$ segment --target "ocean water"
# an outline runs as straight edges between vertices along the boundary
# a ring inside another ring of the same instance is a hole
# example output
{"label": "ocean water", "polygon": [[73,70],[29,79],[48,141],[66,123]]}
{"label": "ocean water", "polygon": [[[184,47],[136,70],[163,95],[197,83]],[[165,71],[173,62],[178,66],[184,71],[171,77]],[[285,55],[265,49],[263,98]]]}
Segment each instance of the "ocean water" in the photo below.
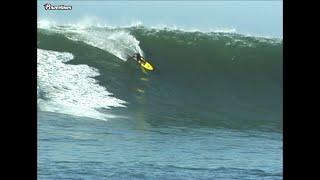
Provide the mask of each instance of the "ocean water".
{"label": "ocean water", "polygon": [[[282,45],[282,39],[251,36],[231,32],[215,31],[207,32],[165,28],[153,28],[140,25],[117,27],[100,26],[58,25],[42,22],[38,26],[38,66],[37,86],[38,104],[38,179],[282,179]],[[143,54],[155,68],[154,72],[145,71],[136,62],[126,59],[135,52]]]}

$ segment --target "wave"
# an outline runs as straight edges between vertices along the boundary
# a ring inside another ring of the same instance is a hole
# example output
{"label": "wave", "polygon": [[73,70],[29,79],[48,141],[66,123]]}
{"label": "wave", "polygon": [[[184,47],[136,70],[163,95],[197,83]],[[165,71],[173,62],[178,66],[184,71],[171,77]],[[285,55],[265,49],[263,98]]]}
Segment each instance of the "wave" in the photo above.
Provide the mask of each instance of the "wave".
{"label": "wave", "polygon": [[[143,55],[146,55],[142,50],[139,45],[140,42],[132,35],[132,31],[139,30],[149,35],[153,33],[166,32],[170,32],[174,35],[175,32],[184,33],[195,33],[195,35],[203,34],[207,35],[218,34],[221,36],[227,36],[232,37],[233,42],[242,42],[244,41],[236,37],[244,38],[243,37],[251,38],[252,37],[261,42],[269,42],[282,43],[282,37],[260,36],[256,36],[249,34],[238,34],[235,29],[211,29],[206,31],[194,28],[192,29],[188,29],[180,28],[176,26],[160,25],[148,27],[143,26],[140,21],[134,22],[128,25],[122,26],[112,26],[101,23],[101,21],[93,18],[88,18],[83,19],[77,23],[71,24],[59,24],[55,21],[43,20],[38,20],[38,28],[52,31],[64,34],[68,38],[75,41],[82,41],[90,45],[101,49],[111,53],[121,59],[125,61],[127,60],[129,56],[136,52],[138,52]],[[227,42],[227,44],[231,44]]]}
{"label": "wave", "polygon": [[[150,124],[173,124],[178,126],[183,124],[227,127],[234,128],[248,128],[257,127],[273,129],[278,131],[282,129],[282,39],[257,37],[227,32],[201,32],[197,31],[189,32],[178,29],[155,29],[142,26],[116,27],[101,26],[51,25],[44,23],[38,28],[38,48],[62,52],[71,52],[75,57],[70,63],[87,65],[98,69],[100,74],[94,78],[104,87],[124,101],[129,102],[126,114],[143,119]],[[144,55],[157,69],[151,73],[144,72],[133,61],[125,61],[127,56],[137,51]]]}

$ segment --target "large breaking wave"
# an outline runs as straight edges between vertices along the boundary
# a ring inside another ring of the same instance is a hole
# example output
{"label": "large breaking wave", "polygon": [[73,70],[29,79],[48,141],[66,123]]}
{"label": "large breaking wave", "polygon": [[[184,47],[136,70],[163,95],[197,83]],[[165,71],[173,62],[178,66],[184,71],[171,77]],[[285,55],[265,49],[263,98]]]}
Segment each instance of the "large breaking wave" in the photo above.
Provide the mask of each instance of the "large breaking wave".
{"label": "large breaking wave", "polygon": [[[222,31],[202,32],[197,30],[191,31],[186,31],[182,29],[162,27],[160,28],[146,27],[139,24],[123,27],[65,25],[61,26],[55,24],[43,23],[38,27],[38,48],[47,50],[38,50],[43,60],[47,53],[54,51],[72,53],[75,59],[69,62],[84,69],[93,68],[100,72],[90,79],[98,80],[97,86],[102,86],[115,95],[114,99],[107,94],[94,92],[92,96],[96,95],[99,100],[101,96],[109,98],[107,103],[100,103],[98,107],[122,106],[124,100],[129,103],[127,113],[133,116],[137,115],[152,124],[191,124],[240,128],[259,127],[280,130],[282,129],[282,38],[258,37],[238,34],[233,31],[227,32]],[[149,73],[143,71],[133,62],[125,60],[134,52],[139,52],[148,58],[155,67],[156,71]],[[52,67],[61,62],[50,61]]]}

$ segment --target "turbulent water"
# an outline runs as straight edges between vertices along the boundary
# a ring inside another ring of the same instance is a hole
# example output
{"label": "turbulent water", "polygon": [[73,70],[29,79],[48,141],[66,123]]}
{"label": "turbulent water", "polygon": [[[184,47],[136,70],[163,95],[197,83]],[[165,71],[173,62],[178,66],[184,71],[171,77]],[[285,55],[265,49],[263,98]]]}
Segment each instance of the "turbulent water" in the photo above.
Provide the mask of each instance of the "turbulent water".
{"label": "turbulent water", "polygon": [[[154,29],[142,26],[114,27],[97,27],[61,26],[39,26],[38,29],[38,168],[39,179],[79,178],[84,179],[240,179],[282,179],[282,39],[248,36],[235,33],[190,31],[167,29]],[[152,72],[146,71],[133,61],[126,58],[136,52],[145,56],[156,69]]]}

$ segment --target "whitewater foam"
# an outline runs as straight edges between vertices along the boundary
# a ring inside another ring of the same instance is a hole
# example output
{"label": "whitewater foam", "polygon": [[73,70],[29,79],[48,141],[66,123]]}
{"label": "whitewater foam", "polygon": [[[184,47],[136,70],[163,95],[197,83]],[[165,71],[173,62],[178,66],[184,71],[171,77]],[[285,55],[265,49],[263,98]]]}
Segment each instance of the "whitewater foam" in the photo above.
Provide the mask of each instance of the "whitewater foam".
{"label": "whitewater foam", "polygon": [[[102,29],[98,29],[94,28],[96,29],[88,29],[77,32],[79,33],[73,34],[66,34],[66,37],[72,40],[78,41],[82,41],[92,46],[106,51],[112,54],[125,61],[126,61],[129,55],[130,57],[133,53],[138,52],[143,55],[145,55],[144,54],[139,45],[140,42],[133,36],[128,32],[124,30],[114,30]],[[65,31],[68,32],[68,30]]]}
{"label": "whitewater foam", "polygon": [[[112,54],[125,61],[127,60],[128,56],[130,56],[134,53],[138,52],[143,55],[145,55],[139,45],[140,42],[128,31],[124,29],[120,29],[110,28],[111,27],[106,28],[106,25],[96,22],[91,19],[86,19],[75,24],[69,24],[66,26],[59,25],[59,27],[56,22],[47,20],[42,20],[38,21],[38,27],[43,29],[47,29],[55,32],[64,34],[68,38],[75,41],[81,41],[90,45],[106,51]],[[137,25],[136,23],[133,25]]]}
{"label": "whitewater foam", "polygon": [[150,29],[159,31],[163,30],[172,31],[176,31],[191,32],[213,33],[235,33],[238,31],[234,28],[216,28],[204,29],[193,27],[195,28],[188,28],[180,27],[176,25],[172,25],[160,24],[158,25],[150,26]]}
{"label": "whitewater foam", "polygon": [[99,85],[97,81],[93,78],[99,75],[98,70],[87,65],[73,65],[64,63],[73,59],[73,54],[65,52],[60,52],[38,49],[37,52],[37,77],[38,83],[37,87],[38,101],[38,107],[43,111],[55,112],[77,116],[86,117],[103,120],[114,117],[116,116],[101,112],[105,109],[109,109],[112,107],[125,107],[126,102],[117,98],[112,96],[113,94],[107,91],[104,87]]}

